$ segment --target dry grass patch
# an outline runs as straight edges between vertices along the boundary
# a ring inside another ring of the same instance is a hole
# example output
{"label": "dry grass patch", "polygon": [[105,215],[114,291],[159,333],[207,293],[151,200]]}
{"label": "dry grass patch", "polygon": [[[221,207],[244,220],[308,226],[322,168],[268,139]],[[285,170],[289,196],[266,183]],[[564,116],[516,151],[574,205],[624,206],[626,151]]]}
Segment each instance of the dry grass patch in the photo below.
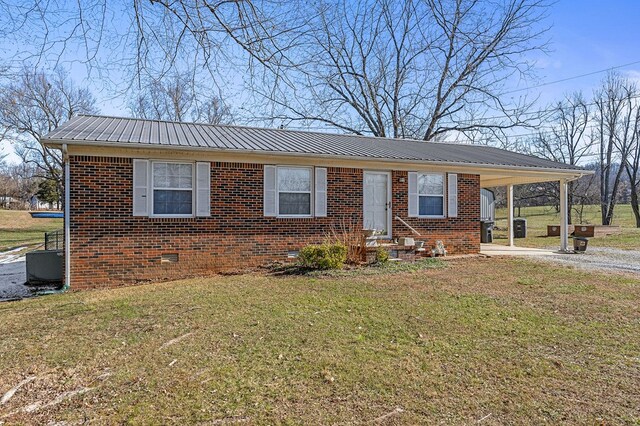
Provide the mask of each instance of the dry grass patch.
{"label": "dry grass patch", "polygon": [[[251,275],[205,278],[113,290],[76,293],[0,305],[0,394],[5,392],[27,377],[36,376],[0,408],[0,420],[8,423],[93,422],[100,424],[138,423],[191,424],[195,423],[292,424],[371,423],[377,419],[384,424],[472,423],[482,419],[482,424],[634,423],[640,421],[640,313],[638,309],[640,282],[631,276],[586,273],[522,260],[496,259],[468,259],[449,262],[447,267],[393,274],[338,277],[278,277]],[[39,403],[33,412],[24,409]]]}

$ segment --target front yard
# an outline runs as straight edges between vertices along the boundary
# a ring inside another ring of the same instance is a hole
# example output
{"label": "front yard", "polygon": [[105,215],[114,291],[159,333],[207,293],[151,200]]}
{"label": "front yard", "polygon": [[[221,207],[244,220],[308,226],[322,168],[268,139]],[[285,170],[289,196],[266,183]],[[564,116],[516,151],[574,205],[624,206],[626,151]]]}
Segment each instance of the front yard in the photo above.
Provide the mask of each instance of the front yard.
{"label": "front yard", "polygon": [[495,258],[450,260],[445,267],[391,274],[332,277],[277,277],[261,275],[222,276],[104,291],[74,293],[0,305],[0,396],[25,379],[29,379],[0,409],[0,422],[42,424],[52,422],[118,424],[126,422],[150,424],[329,424],[336,423],[425,424],[434,423],[481,424],[640,423],[640,281],[632,276],[587,273],[531,261]]}

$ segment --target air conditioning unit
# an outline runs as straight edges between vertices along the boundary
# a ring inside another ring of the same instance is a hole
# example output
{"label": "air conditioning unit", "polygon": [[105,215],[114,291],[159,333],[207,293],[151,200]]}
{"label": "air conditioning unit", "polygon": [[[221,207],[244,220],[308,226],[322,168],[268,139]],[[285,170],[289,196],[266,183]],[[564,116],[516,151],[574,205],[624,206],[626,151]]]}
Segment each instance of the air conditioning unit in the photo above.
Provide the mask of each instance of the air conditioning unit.
{"label": "air conditioning unit", "polygon": [[35,285],[42,284],[62,283],[63,279],[63,250],[39,250],[26,253],[26,263],[27,283]]}

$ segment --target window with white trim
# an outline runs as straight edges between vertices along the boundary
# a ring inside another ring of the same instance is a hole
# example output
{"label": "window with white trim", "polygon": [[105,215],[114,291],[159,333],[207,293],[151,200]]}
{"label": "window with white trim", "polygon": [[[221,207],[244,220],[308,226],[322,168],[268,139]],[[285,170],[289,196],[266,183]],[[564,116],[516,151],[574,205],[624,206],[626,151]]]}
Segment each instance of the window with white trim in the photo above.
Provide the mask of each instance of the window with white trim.
{"label": "window with white trim", "polygon": [[418,176],[418,215],[422,217],[444,217],[444,201],[445,197],[444,192],[444,174],[436,173],[420,173]]}
{"label": "window with white trim", "polygon": [[312,188],[312,168],[308,167],[277,166],[277,194],[278,216],[311,216]]}
{"label": "window with white trim", "polygon": [[152,162],[152,215],[157,216],[182,217],[192,216],[194,209],[194,198],[193,194],[194,184],[194,163],[165,162]]}

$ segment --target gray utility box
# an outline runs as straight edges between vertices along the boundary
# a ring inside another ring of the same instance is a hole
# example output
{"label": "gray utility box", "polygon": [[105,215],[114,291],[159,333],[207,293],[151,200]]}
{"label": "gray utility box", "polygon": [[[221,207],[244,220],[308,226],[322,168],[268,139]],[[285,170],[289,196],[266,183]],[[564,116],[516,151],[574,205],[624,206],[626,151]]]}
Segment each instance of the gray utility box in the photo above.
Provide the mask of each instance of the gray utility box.
{"label": "gray utility box", "polygon": [[513,232],[514,238],[526,238],[527,230],[527,220],[523,218],[515,218],[513,221]]}
{"label": "gray utility box", "polygon": [[493,239],[493,230],[494,222],[492,221],[487,221],[483,220],[482,222],[481,220],[481,243],[492,243]]}
{"label": "gray utility box", "polygon": [[26,253],[26,262],[27,284],[58,283],[62,283],[63,277],[63,250],[39,250]]}

